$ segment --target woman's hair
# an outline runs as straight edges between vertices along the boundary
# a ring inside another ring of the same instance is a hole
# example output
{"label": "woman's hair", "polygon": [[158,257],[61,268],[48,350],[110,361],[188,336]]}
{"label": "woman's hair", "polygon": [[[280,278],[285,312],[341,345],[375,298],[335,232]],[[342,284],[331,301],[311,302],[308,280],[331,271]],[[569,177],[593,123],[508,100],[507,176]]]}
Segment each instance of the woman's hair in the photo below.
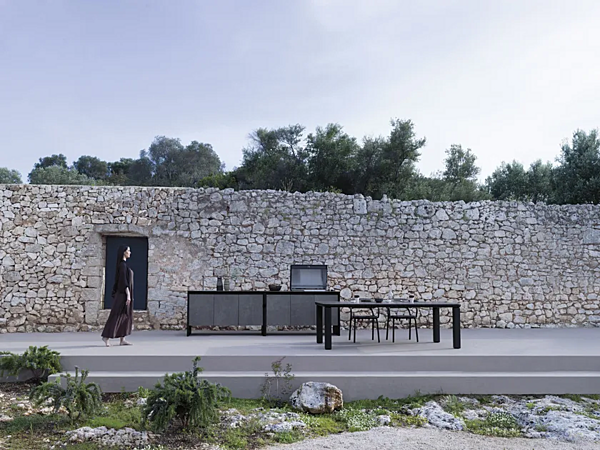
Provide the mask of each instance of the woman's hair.
{"label": "woman's hair", "polygon": [[115,279],[115,283],[116,283],[119,277],[119,267],[123,260],[124,255],[125,251],[130,247],[125,245],[124,245],[120,245],[117,251],[116,270]]}

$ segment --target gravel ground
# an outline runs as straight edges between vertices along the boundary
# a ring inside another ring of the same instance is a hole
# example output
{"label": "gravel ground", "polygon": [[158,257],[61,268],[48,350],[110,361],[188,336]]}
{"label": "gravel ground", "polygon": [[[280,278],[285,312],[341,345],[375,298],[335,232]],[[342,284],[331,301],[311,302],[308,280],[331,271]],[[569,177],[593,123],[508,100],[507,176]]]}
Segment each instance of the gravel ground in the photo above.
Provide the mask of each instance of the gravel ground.
{"label": "gravel ground", "polygon": [[396,449],[409,450],[446,450],[450,449],[471,450],[550,450],[583,450],[600,449],[600,443],[586,442],[571,443],[567,442],[542,439],[504,438],[487,437],[463,432],[444,431],[432,428],[376,428],[366,432],[345,433],[291,444],[279,445],[266,447],[270,450],[316,450],[325,449],[340,450],[344,449],[359,450],[367,449],[388,450]]}

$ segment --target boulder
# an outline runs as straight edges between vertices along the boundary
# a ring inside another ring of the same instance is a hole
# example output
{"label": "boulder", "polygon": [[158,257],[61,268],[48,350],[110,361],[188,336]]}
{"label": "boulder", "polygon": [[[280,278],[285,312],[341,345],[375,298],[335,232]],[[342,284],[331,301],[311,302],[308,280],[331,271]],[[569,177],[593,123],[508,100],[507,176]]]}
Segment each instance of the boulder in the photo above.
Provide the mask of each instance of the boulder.
{"label": "boulder", "polygon": [[343,395],[341,390],[332,384],[321,382],[305,382],[290,397],[291,404],[294,409],[315,414],[319,414],[330,413],[343,407]]}

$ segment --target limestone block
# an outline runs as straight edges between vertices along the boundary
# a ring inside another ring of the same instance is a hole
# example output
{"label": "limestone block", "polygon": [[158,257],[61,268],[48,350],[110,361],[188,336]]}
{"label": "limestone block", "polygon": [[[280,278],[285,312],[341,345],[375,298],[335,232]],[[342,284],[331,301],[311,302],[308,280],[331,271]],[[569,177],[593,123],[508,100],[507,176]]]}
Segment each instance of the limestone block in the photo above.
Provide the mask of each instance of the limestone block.
{"label": "limestone block", "polygon": [[343,406],[343,395],[341,390],[332,384],[321,382],[305,382],[290,396],[290,402],[293,408],[297,410],[314,414],[320,414],[331,413],[336,410],[340,410]]}

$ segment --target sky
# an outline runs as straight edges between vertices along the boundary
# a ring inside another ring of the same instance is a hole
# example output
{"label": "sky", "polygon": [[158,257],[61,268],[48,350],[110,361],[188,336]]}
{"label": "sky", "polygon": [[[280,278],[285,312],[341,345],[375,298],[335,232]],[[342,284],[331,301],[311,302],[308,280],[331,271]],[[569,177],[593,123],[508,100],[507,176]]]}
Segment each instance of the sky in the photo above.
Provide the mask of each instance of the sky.
{"label": "sky", "polygon": [[538,159],[554,162],[562,145],[578,128],[587,131],[600,127],[600,0],[175,0],[0,0],[0,166],[18,170],[24,179],[41,156],[64,153],[70,164],[81,155],[93,155],[107,161],[137,157],[158,135],[179,138],[185,146],[192,140],[211,144],[229,171],[240,164],[249,134],[258,127],[274,128],[299,123],[312,133],[316,127],[338,122],[356,139],[389,134],[391,118],[412,119],[416,135],[428,139],[417,168],[426,176],[443,169],[445,152],[454,143],[474,151],[483,181],[504,161],[518,160],[526,166]]}

